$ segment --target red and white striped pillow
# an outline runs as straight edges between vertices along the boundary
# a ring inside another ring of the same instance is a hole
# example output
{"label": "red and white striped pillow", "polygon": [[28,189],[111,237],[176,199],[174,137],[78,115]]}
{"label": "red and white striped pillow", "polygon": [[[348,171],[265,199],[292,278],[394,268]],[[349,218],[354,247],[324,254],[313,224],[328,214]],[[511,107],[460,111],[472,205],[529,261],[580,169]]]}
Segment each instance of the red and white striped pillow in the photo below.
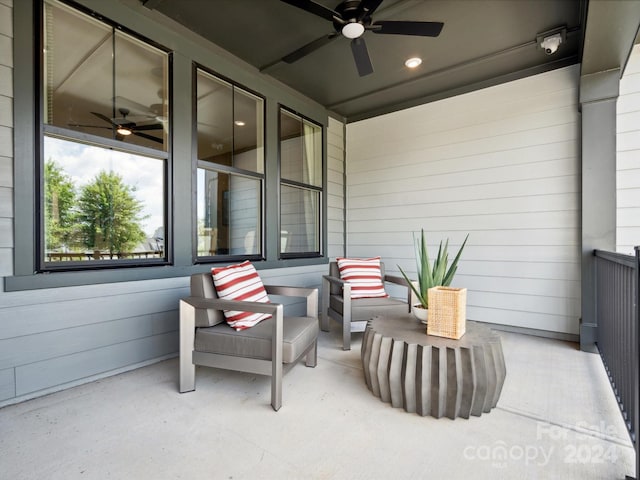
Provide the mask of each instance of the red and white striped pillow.
{"label": "red and white striped pillow", "polygon": [[351,298],[365,298],[388,297],[383,284],[380,265],[380,257],[376,257],[367,259],[351,258],[336,258],[341,279],[347,282],[351,285]]}
{"label": "red and white striped pillow", "polygon": [[[212,268],[213,281],[219,298],[240,301],[250,301],[266,303],[270,303],[269,299],[263,284],[255,268],[248,260],[240,264],[231,265],[226,267]],[[256,313],[230,310],[224,310],[225,319],[229,325],[238,331],[250,328],[261,321],[272,317],[271,314]]]}

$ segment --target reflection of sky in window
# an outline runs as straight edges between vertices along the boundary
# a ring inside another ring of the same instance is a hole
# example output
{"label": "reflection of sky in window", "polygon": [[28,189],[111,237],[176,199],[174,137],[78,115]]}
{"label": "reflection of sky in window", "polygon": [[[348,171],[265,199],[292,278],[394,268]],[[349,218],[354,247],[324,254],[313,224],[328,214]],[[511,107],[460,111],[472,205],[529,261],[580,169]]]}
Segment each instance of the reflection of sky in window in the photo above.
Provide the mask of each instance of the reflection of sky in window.
{"label": "reflection of sky in window", "polygon": [[45,136],[45,161],[52,160],[64,170],[65,174],[69,176],[77,189],[91,182],[100,171],[115,172],[121,176],[125,184],[137,189],[132,193],[143,205],[141,216],[149,216],[140,224],[149,238],[153,235],[157,228],[164,226],[163,203],[163,184],[164,161],[109,149],[72,142]]}
{"label": "reflection of sky in window", "polygon": [[205,189],[204,185],[205,181],[205,170],[201,169],[197,169],[197,193],[198,191],[197,200],[197,210],[198,222],[204,225],[205,207]]}

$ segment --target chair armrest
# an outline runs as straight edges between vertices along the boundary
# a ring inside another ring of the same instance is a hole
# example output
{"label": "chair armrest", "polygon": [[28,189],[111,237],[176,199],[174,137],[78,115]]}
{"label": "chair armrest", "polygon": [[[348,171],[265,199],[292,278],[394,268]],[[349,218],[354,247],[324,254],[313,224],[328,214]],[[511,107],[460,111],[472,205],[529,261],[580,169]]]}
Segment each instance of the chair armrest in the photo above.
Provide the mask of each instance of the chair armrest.
{"label": "chair armrest", "polygon": [[404,277],[400,276],[389,275],[385,275],[384,281],[396,284],[403,286],[407,288],[407,298],[408,310],[410,313],[412,303],[414,303],[413,298],[415,295],[410,287],[409,283]]}
{"label": "chair armrest", "polygon": [[338,277],[336,277],[328,275],[323,275],[323,279],[329,282],[329,283],[344,287],[344,286],[347,282]]}
{"label": "chair armrest", "polygon": [[408,289],[409,285],[405,278],[400,276],[386,275],[385,274],[384,281],[396,284],[407,287]]}
{"label": "chair armrest", "polygon": [[196,309],[205,309],[228,310],[243,311],[276,315],[279,308],[283,308],[282,304],[274,303],[253,302],[206,298],[200,297],[187,297],[180,300],[190,305]]}
{"label": "chair armrest", "polygon": [[318,288],[311,288],[288,286],[266,285],[264,287],[268,294],[293,297],[301,297],[306,298],[307,306],[306,316],[317,318],[318,306]]}
{"label": "chair armrest", "polygon": [[268,294],[284,296],[301,297],[307,297],[314,294],[314,291],[317,295],[317,289],[313,288],[299,287],[290,286],[272,285],[264,285],[265,290]]}
{"label": "chair armrest", "polygon": [[329,294],[330,288],[329,284],[337,285],[343,288],[343,292],[344,310],[350,312],[351,310],[351,284],[337,277],[329,275],[323,275],[322,279],[323,285],[323,312],[327,312],[326,311],[325,307],[328,307],[329,303]]}

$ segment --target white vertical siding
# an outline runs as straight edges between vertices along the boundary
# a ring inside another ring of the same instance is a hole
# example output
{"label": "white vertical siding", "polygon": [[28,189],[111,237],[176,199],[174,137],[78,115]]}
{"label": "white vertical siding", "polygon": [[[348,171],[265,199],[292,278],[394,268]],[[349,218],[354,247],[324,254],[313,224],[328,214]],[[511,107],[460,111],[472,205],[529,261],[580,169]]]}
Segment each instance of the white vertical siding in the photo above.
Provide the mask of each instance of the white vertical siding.
{"label": "white vertical siding", "polygon": [[415,273],[411,232],[424,228],[431,249],[437,248],[438,240],[449,237],[454,253],[468,232],[470,237],[453,285],[468,287],[468,318],[479,321],[577,335],[580,312],[580,224],[580,183],[578,93],[579,67],[573,66],[406,110],[347,125],[347,254],[354,256],[382,255],[389,271],[398,271],[396,264]]}
{"label": "white vertical siding", "polygon": [[623,76],[620,82],[620,93],[617,104],[617,220],[616,243],[618,252],[628,254],[634,254],[634,246],[640,245],[640,45],[636,45],[633,50]]}
{"label": "white vertical siding", "polygon": [[327,200],[328,204],[327,215],[328,240],[327,251],[328,258],[334,259],[335,257],[344,255],[344,174],[345,163],[344,148],[344,124],[336,119],[330,117],[327,132],[327,160],[328,164],[327,169]]}

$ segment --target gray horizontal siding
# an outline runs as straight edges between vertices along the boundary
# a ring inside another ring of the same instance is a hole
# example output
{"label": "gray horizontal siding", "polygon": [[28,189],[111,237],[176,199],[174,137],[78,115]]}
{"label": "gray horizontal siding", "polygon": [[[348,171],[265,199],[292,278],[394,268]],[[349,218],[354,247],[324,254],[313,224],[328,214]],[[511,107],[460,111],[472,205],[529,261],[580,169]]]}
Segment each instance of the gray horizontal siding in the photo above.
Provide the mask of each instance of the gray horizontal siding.
{"label": "gray horizontal siding", "polygon": [[[158,304],[158,294],[139,293],[108,298],[101,297],[88,300],[72,299],[47,305],[36,305],[25,307],[6,309],[0,316],[2,323],[0,327],[0,342],[25,335],[32,336],[46,332],[54,332],[63,329],[69,329],[91,325],[96,326],[117,320],[127,319],[176,309],[176,300],[180,298],[180,294],[165,295]],[[181,296],[189,295],[186,288]],[[48,308],[46,313],[42,312],[44,307]]]}
{"label": "gray horizontal siding", "polygon": [[13,123],[13,107],[12,98],[5,96],[0,96],[0,125],[7,127],[12,127]]}
{"label": "gray horizontal siding", "polygon": [[347,254],[353,256],[382,256],[390,272],[398,272],[398,265],[415,276],[412,233],[424,228],[434,256],[440,239],[448,238],[454,254],[468,232],[470,237],[453,285],[468,287],[467,318],[487,322],[577,335],[580,312],[580,205],[579,118],[577,100],[579,67],[569,67],[479,91],[347,125],[347,193],[348,215]]}
{"label": "gray horizontal siding", "polygon": [[70,352],[83,352],[87,351],[169,332],[176,331],[177,327],[177,314],[174,303],[171,311],[130,317],[117,320],[107,321],[34,334],[29,334],[0,341],[0,370],[14,365],[21,365],[39,362],[66,355]]}
{"label": "gray horizontal siding", "polygon": [[0,59],[0,95],[3,95],[12,97],[13,93],[13,74],[11,66],[8,66],[2,63],[2,59]]}
{"label": "gray horizontal siding", "polygon": [[[158,280],[15,292],[0,294],[0,402],[10,403],[16,399],[27,398],[135,367],[145,363],[178,354],[178,299],[189,295],[189,277]],[[325,264],[311,267],[296,267],[287,269],[261,270],[260,275],[266,284],[292,285],[319,288],[321,275],[325,273]],[[273,301],[285,303],[285,313],[290,316],[304,313],[306,306],[305,300],[274,297]]]}
{"label": "gray horizontal siding", "polygon": [[344,124],[330,117],[327,132],[327,206],[327,228],[328,232],[327,249],[327,257],[334,258],[344,254],[344,224],[345,214],[344,209],[345,205],[344,190]]}
{"label": "gray horizontal siding", "polygon": [[0,156],[0,187],[11,187],[13,184],[13,162],[11,158],[4,156]]}
{"label": "gray horizontal siding", "polygon": [[[13,13],[12,9],[13,3],[8,0],[0,1],[0,277],[13,274],[13,155],[13,52],[12,46],[13,32]],[[3,395],[3,377],[0,373],[0,399]]]}
{"label": "gray horizontal siding", "polygon": [[162,357],[171,354],[175,354],[178,341],[178,332],[173,332],[164,334],[132,340],[86,351],[70,354],[55,358],[16,367],[16,395],[19,396],[54,387],[63,386],[68,383],[75,382],[82,379]]}
{"label": "gray horizontal siding", "polygon": [[15,373],[13,367],[8,369],[0,370],[0,402],[15,397]]}
{"label": "gray horizontal siding", "polygon": [[177,354],[178,348],[178,299],[188,294],[188,278],[173,278],[159,281],[135,282],[4,293],[0,295],[0,399],[9,402],[48,392],[131,368],[144,363]]}
{"label": "gray horizontal siding", "polygon": [[5,248],[11,248],[13,245],[13,237],[11,233],[13,229],[13,219],[9,218],[0,218],[0,249]]}

